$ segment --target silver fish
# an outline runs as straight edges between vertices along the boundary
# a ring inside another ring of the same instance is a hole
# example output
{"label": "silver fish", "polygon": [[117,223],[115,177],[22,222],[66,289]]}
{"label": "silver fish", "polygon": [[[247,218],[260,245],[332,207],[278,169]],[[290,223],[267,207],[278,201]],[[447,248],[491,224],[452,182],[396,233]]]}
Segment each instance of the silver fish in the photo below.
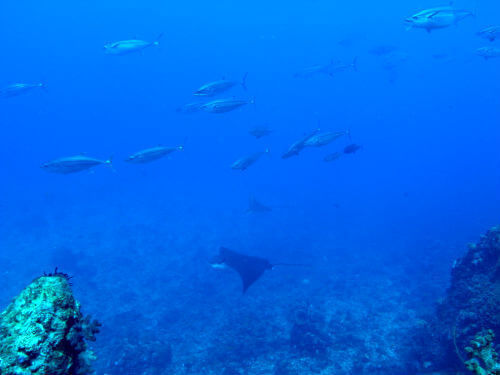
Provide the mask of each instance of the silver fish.
{"label": "silver fish", "polygon": [[460,21],[470,16],[474,15],[471,11],[455,9],[449,6],[444,7],[440,7],[424,10],[413,15],[405,19],[405,22],[408,26],[408,28],[422,28],[430,32],[433,30],[438,29],[445,28],[456,24]]}
{"label": "silver fish", "polygon": [[170,147],[156,146],[158,147],[149,148],[135,153],[131,155],[125,160],[126,162],[135,163],[139,164],[146,163],[157,160],[170,154],[176,151],[181,151],[185,148],[182,146]]}
{"label": "silver fish", "polygon": [[229,99],[217,99],[204,104],[200,107],[203,111],[211,113],[223,113],[232,111],[238,108],[248,104],[253,104],[255,103],[254,99],[249,100]]}
{"label": "silver fish", "polygon": [[328,132],[317,134],[309,138],[304,144],[305,147],[321,147],[329,144],[339,138],[345,135],[350,135],[349,131],[347,129],[346,131],[338,132]]}
{"label": "silver fish", "polygon": [[476,50],[477,54],[485,59],[496,58],[500,57],[500,48],[498,47],[481,47]]}
{"label": "silver fish", "polygon": [[477,35],[492,42],[496,40],[498,38],[500,38],[500,26],[490,26],[485,28],[478,32],[477,31]]}
{"label": "silver fish", "polygon": [[243,76],[242,82],[228,80],[224,79],[208,83],[202,86],[196,91],[195,91],[194,95],[197,96],[209,97],[217,95],[227,91],[235,86],[240,85],[246,90],[246,80],[248,73]]}
{"label": "silver fish", "polygon": [[42,83],[15,83],[17,84],[12,84],[1,89],[0,90],[0,98],[7,98],[16,96],[24,94],[38,88],[45,88],[45,85]]}
{"label": "silver fish", "polygon": [[307,78],[316,75],[323,74],[333,76],[337,73],[352,69],[352,70],[357,71],[357,58],[354,58],[352,63],[348,64],[337,61],[332,60],[329,64],[323,65],[317,65],[306,68],[294,74],[294,78]]}
{"label": "silver fish", "polygon": [[246,157],[239,159],[232,164],[231,168],[235,170],[239,170],[243,171],[245,170],[252,165],[264,155],[269,153],[269,148],[264,151],[258,152]]}
{"label": "silver fish", "polygon": [[315,130],[305,136],[296,142],[292,144],[289,148],[282,156],[283,159],[298,155],[306,146],[305,147],[306,142],[314,136],[319,133],[320,129],[315,129]]}
{"label": "silver fish", "polygon": [[144,50],[145,49],[152,46],[158,46],[161,38],[163,34],[160,34],[156,40],[151,42],[142,40],[135,39],[119,41],[110,43],[104,44],[105,53],[115,55],[123,55]]}
{"label": "silver fish", "polygon": [[107,165],[111,167],[112,163],[111,159],[105,160],[101,160],[89,157],[82,155],[66,157],[61,158],[42,164],[40,167],[48,172],[63,174],[67,174],[79,172],[90,169],[97,166],[102,165]]}

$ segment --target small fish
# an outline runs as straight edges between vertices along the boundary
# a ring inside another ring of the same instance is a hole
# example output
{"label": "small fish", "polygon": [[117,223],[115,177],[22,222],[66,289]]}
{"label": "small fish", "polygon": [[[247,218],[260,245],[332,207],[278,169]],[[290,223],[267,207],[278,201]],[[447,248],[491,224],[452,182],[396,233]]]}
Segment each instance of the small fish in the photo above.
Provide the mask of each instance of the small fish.
{"label": "small fish", "polygon": [[490,26],[485,28],[478,32],[477,31],[477,35],[492,42],[496,40],[498,38],[500,38],[500,26]]}
{"label": "small fish", "polygon": [[256,127],[250,130],[249,133],[251,135],[258,139],[262,138],[262,137],[270,135],[273,131],[267,127],[263,126],[264,127]]}
{"label": "small fish", "polygon": [[444,7],[440,7],[424,10],[413,15],[405,19],[405,23],[408,25],[408,29],[415,28],[422,28],[430,32],[433,30],[444,28],[455,25],[460,21],[470,16],[474,16],[471,11],[455,9],[449,6]]}
{"label": "small fish", "polygon": [[12,84],[0,89],[0,98],[7,98],[16,96],[24,94],[38,88],[45,88],[45,85],[42,83],[15,83],[17,84]]}
{"label": "small fish", "polygon": [[194,103],[188,103],[181,106],[176,109],[176,112],[184,114],[189,114],[196,113],[201,111],[201,107],[204,103],[197,103],[192,102]]}
{"label": "small fish", "polygon": [[76,156],[66,157],[61,158],[42,164],[40,167],[48,172],[63,174],[69,174],[79,172],[90,169],[99,165],[107,165],[111,167],[112,163],[111,159],[105,160],[101,160],[81,155]]}
{"label": "small fish", "polygon": [[180,151],[184,150],[184,146],[170,147],[157,146],[140,151],[135,153],[131,155],[125,160],[126,162],[135,163],[139,164],[146,163],[157,160],[170,154],[176,151]]}
{"label": "small fish", "polygon": [[247,208],[246,213],[264,213],[271,212],[272,208],[265,205],[256,200],[254,196],[250,196],[248,210]]}
{"label": "small fish", "polygon": [[347,129],[346,131],[336,132],[328,132],[317,134],[309,138],[304,144],[305,147],[321,147],[329,144],[339,138],[345,135],[350,135],[350,133]]}
{"label": "small fish", "polygon": [[152,46],[159,46],[159,41],[164,34],[160,34],[156,40],[151,42],[137,39],[119,41],[110,43],[104,44],[105,53],[115,55],[123,55],[144,50],[145,49]]}
{"label": "small fish", "polygon": [[332,162],[338,159],[342,156],[342,153],[340,152],[336,152],[329,154],[325,156],[323,160],[326,162]]}
{"label": "small fish", "polygon": [[377,56],[383,56],[393,52],[399,49],[398,47],[390,45],[379,45],[381,46],[377,46],[369,50],[369,54],[370,53]]}
{"label": "small fish", "polygon": [[317,134],[321,130],[319,129],[315,129],[315,130],[305,136],[296,142],[291,145],[288,149],[282,156],[283,160],[290,157],[299,155],[300,152],[306,147],[305,145],[307,141]]}
{"label": "small fish", "polygon": [[231,99],[217,99],[204,104],[200,106],[200,109],[206,112],[213,113],[224,113],[232,111],[245,105],[252,104],[256,104],[254,99],[249,100]]}
{"label": "small fish", "polygon": [[232,164],[231,169],[244,171],[245,170],[252,165],[264,155],[269,153],[270,152],[269,148],[264,151],[258,152],[246,157],[239,159]]}
{"label": "small fish", "polygon": [[352,70],[357,71],[357,58],[354,58],[352,63],[348,64],[332,60],[329,64],[323,65],[317,65],[306,68],[298,72],[293,76],[296,78],[307,78],[316,75],[321,74],[325,74],[333,77],[337,73],[352,69]]}
{"label": "small fish", "polygon": [[500,48],[498,47],[481,47],[476,50],[476,53],[480,56],[487,60],[491,58],[496,58],[500,57]]}
{"label": "small fish", "polygon": [[195,91],[194,95],[197,96],[209,97],[217,95],[227,91],[235,86],[240,85],[246,90],[246,80],[248,73],[245,73],[241,82],[228,80],[224,79],[208,83],[202,86],[196,91]]}
{"label": "small fish", "polygon": [[352,154],[356,152],[360,149],[362,148],[362,147],[356,144],[351,144],[345,147],[343,152],[346,154]]}

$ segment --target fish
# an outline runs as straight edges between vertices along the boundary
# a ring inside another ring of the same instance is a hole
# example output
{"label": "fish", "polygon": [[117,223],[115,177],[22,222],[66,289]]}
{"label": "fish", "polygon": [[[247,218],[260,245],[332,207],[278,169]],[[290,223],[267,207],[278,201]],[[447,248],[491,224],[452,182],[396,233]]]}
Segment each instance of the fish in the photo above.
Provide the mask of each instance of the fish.
{"label": "fish", "polygon": [[483,29],[476,33],[479,37],[489,40],[491,42],[495,41],[496,39],[500,38],[500,26],[490,26]]}
{"label": "fish", "polygon": [[259,152],[253,154],[249,156],[241,158],[234,162],[231,166],[231,169],[244,171],[245,170],[252,165],[264,155],[269,153],[270,151],[271,150],[267,149],[266,150]]}
{"label": "fish", "polygon": [[348,70],[352,70],[357,71],[357,58],[354,58],[352,63],[348,64],[333,60],[329,64],[323,65],[317,65],[306,68],[294,74],[294,78],[307,78],[315,75],[324,74],[331,76],[333,76],[338,73]]}
{"label": "fish", "polygon": [[184,114],[189,114],[196,113],[201,111],[201,106],[205,103],[192,102],[194,103],[188,103],[181,106],[176,109],[176,112]]}
{"label": "fish", "polygon": [[251,135],[258,139],[262,138],[262,137],[270,135],[273,131],[267,127],[263,126],[264,127],[256,127],[250,130],[249,133]]}
{"label": "fish", "polygon": [[363,147],[356,144],[351,144],[347,146],[346,146],[343,151],[346,154],[352,154],[356,152]]}
{"label": "fish", "polygon": [[383,56],[393,52],[399,49],[400,48],[395,46],[389,45],[382,45],[374,47],[368,51],[370,53],[377,56]]}
{"label": "fish", "polygon": [[46,86],[42,83],[16,83],[7,86],[1,89],[0,90],[0,98],[7,98],[16,96],[21,95],[39,88],[45,88]]}
{"label": "fish", "polygon": [[79,172],[93,168],[100,165],[105,165],[112,166],[112,162],[111,158],[107,160],[101,160],[85,156],[86,155],[78,155],[76,156],[64,157],[50,161],[41,165],[42,169],[48,172],[62,174],[69,174]]}
{"label": "fish", "polygon": [[146,163],[157,160],[170,154],[176,151],[180,151],[184,150],[184,146],[169,147],[159,146],[149,148],[135,153],[129,156],[125,161],[131,163],[141,164]]}
{"label": "fish", "polygon": [[291,145],[288,149],[282,156],[283,160],[290,157],[299,155],[300,152],[306,147],[305,145],[308,140],[317,134],[320,130],[321,129],[316,129],[306,135],[302,138]]}
{"label": "fish", "polygon": [[481,47],[476,50],[476,53],[480,56],[487,60],[492,58],[496,58],[500,57],[500,48],[498,47]]}
{"label": "fish", "polygon": [[349,129],[345,131],[337,132],[328,132],[317,134],[309,138],[304,144],[305,147],[321,147],[329,144],[339,138],[345,135],[350,135]]}
{"label": "fish", "polygon": [[160,34],[154,42],[147,41],[135,39],[119,41],[105,44],[104,47],[106,54],[117,55],[123,55],[135,52],[138,52],[150,47],[159,45],[159,42],[163,35],[164,34]]}
{"label": "fish", "polygon": [[215,96],[225,92],[238,85],[241,85],[245,90],[247,89],[246,85],[246,81],[248,73],[245,73],[241,81],[235,81],[223,79],[205,84],[198,89],[194,93],[195,96],[199,96],[208,97]]}
{"label": "fish", "polygon": [[408,25],[408,29],[415,28],[422,28],[429,32],[433,30],[449,27],[456,24],[462,20],[470,16],[475,16],[471,11],[456,9],[450,6],[445,6],[443,7],[439,7],[423,10],[405,19],[405,23]]}
{"label": "fish", "polygon": [[219,254],[213,257],[209,262],[213,268],[220,269],[231,268],[239,274],[242,282],[242,290],[243,294],[247,291],[249,287],[255,283],[267,271],[272,269],[277,266],[291,266],[308,267],[308,265],[302,264],[280,263],[270,263],[268,259],[260,257],[245,255],[224,247],[220,247]]}
{"label": "fish", "polygon": [[342,153],[340,152],[336,152],[329,154],[325,156],[323,160],[326,162],[332,162],[338,159],[342,156]]}
{"label": "fish", "polygon": [[200,109],[206,112],[211,113],[224,113],[229,112],[246,105],[251,104],[255,104],[255,99],[245,100],[236,99],[232,98],[233,99],[219,99],[208,102],[200,106]]}
{"label": "fish", "polygon": [[250,196],[249,201],[248,210],[247,208],[246,213],[264,213],[271,212],[272,208],[265,205],[256,200],[254,196]]}

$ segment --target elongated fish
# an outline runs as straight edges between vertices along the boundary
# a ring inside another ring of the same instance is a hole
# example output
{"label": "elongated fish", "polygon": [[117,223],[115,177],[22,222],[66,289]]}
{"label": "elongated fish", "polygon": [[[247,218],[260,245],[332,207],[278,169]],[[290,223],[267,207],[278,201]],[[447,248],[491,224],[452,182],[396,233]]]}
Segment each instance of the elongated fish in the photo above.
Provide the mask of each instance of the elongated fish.
{"label": "elongated fish", "polygon": [[125,160],[126,162],[135,163],[139,164],[146,163],[157,160],[170,154],[176,151],[181,151],[185,148],[182,146],[170,147],[156,146],[158,147],[149,148],[135,153],[131,155]]}
{"label": "elongated fish", "polygon": [[298,155],[306,146],[305,147],[306,142],[314,136],[319,133],[320,129],[316,129],[309,133],[299,140],[291,145],[288,149],[282,156],[283,159]]}
{"label": "elongated fish", "polygon": [[306,68],[294,74],[294,78],[307,78],[315,75],[322,74],[333,76],[338,73],[351,69],[357,72],[357,58],[355,57],[351,63],[345,63],[333,60],[329,64],[323,65],[317,65]]}
{"label": "elongated fish", "polygon": [[43,88],[46,86],[41,83],[15,83],[17,84],[12,84],[0,89],[0,98],[7,98],[16,96],[24,94],[38,88]]}
{"label": "elongated fish", "polygon": [[500,26],[489,26],[477,32],[477,35],[492,42],[499,38],[500,38]]}
{"label": "elongated fish", "polygon": [[455,25],[460,21],[470,16],[474,16],[471,11],[455,9],[449,6],[440,7],[424,10],[413,15],[405,19],[405,22],[408,26],[408,28],[422,28],[430,32],[433,30],[444,28]]}
{"label": "elongated fish", "polygon": [[81,155],[66,157],[61,158],[42,164],[40,167],[48,172],[63,174],[69,174],[84,171],[100,165],[112,165],[111,159],[105,160],[101,160]]}
{"label": "elongated fish", "polygon": [[498,47],[481,47],[476,50],[476,53],[480,56],[487,60],[492,58],[496,58],[500,57],[500,48]]}
{"label": "elongated fish", "polygon": [[239,159],[232,164],[231,168],[235,170],[239,170],[243,171],[245,170],[252,165],[264,155],[269,153],[269,148],[264,151],[258,152],[246,157]]}
{"label": "elongated fish", "polygon": [[217,99],[204,104],[199,108],[205,112],[214,113],[224,113],[229,112],[248,104],[253,104],[255,103],[254,99],[249,100],[231,99]]}
{"label": "elongated fish", "polygon": [[331,143],[337,139],[345,135],[349,135],[350,134],[348,130],[344,131],[338,132],[328,132],[317,134],[309,138],[304,144],[305,147],[321,147],[327,145]]}
{"label": "elongated fish", "polygon": [[142,40],[135,39],[119,41],[105,44],[104,47],[106,53],[114,55],[123,55],[144,50],[145,49],[152,46],[158,46],[161,38],[163,34],[160,34],[156,40],[151,42]]}
{"label": "elongated fish", "polygon": [[223,93],[236,86],[241,85],[246,91],[246,80],[248,73],[245,73],[241,81],[235,81],[223,79],[205,84],[195,91],[194,95],[197,96],[209,97],[217,95]]}

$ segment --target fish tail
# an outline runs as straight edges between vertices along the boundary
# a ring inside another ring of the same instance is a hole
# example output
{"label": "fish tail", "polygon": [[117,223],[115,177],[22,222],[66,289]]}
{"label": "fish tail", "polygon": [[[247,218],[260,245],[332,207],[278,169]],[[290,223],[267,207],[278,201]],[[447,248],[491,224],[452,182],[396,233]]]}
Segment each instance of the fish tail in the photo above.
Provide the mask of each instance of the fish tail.
{"label": "fish tail", "polygon": [[241,83],[242,86],[245,91],[247,90],[247,86],[246,84],[248,73],[247,71],[243,76]]}
{"label": "fish tail", "polygon": [[347,129],[346,131],[346,135],[348,136],[350,141],[352,141],[351,133],[350,129]]}

